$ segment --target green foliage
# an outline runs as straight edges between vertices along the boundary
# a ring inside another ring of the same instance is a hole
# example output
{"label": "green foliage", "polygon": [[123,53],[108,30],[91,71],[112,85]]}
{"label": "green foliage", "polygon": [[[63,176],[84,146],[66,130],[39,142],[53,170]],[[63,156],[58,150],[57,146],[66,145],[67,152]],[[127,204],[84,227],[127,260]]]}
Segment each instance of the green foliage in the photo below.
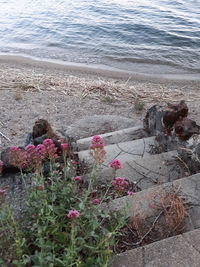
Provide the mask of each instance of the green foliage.
{"label": "green foliage", "polygon": [[138,98],[136,98],[134,102],[134,108],[136,112],[140,112],[143,111],[145,104],[145,103]]}
{"label": "green foliage", "polygon": [[[25,187],[29,194],[27,205],[28,211],[22,224],[14,219],[11,208],[2,200],[0,215],[0,231],[1,235],[0,246],[4,248],[0,257],[0,265],[5,266],[12,264],[11,266],[39,266],[43,267],[56,266],[78,266],[82,267],[97,266],[108,266],[109,259],[112,254],[112,248],[119,230],[125,224],[125,218],[117,213],[111,215],[107,212],[102,210],[99,205],[93,205],[89,197],[92,186],[96,179],[91,178],[88,188],[80,188],[80,183],[72,179],[68,168],[69,164],[66,162],[62,170],[54,164],[49,177],[44,177],[40,174],[32,174],[32,184],[31,188]],[[81,215],[76,218],[69,218],[67,215],[70,210],[77,210]],[[105,200],[108,196],[101,196]]]}

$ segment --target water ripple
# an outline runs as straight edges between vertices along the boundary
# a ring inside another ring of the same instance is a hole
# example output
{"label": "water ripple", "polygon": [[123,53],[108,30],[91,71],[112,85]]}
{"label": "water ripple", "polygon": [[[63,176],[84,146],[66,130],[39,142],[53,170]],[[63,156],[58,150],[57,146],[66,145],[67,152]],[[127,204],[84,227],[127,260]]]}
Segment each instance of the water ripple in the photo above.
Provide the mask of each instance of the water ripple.
{"label": "water ripple", "polygon": [[0,52],[21,53],[46,58],[55,58],[73,62],[106,64],[112,66],[134,70],[137,63],[169,65],[194,70],[200,70],[200,1],[196,0],[192,0],[188,1],[184,0],[154,0],[150,1],[144,0],[95,0],[78,0],[0,0],[0,32],[1,36],[0,45]]}

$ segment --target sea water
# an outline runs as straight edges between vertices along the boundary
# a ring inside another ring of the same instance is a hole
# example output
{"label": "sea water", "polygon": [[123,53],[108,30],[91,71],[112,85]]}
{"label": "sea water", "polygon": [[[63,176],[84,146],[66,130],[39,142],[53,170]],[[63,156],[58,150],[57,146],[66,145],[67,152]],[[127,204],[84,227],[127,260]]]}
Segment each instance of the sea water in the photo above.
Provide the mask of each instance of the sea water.
{"label": "sea water", "polygon": [[0,53],[17,54],[21,54],[49,59],[56,59],[68,62],[90,64],[99,64],[125,70],[133,71],[137,69],[144,72],[150,73],[154,70],[169,70],[172,68],[198,72],[200,71],[200,0],[81,0],[0,0]]}

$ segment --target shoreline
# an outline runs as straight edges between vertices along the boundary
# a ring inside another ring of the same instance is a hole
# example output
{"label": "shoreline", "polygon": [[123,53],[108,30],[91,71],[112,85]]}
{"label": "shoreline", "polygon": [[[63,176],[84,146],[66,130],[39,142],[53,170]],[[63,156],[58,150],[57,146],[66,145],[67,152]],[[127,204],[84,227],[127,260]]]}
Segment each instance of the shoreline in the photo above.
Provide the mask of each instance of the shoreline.
{"label": "shoreline", "polygon": [[[89,75],[100,76],[108,78],[113,78],[134,80],[145,81],[151,81],[166,82],[170,81],[179,82],[185,82],[200,81],[200,73],[196,72],[191,72],[174,68],[176,74],[171,71],[167,73],[160,73],[156,74],[134,72],[107,66],[106,65],[92,64],[88,64],[68,62],[63,61],[54,59],[43,59],[25,55],[21,55],[7,54],[0,53],[0,64],[19,65],[27,67],[31,67],[49,69],[54,69],[59,71],[63,71],[74,74],[83,75]],[[154,65],[151,66],[153,69]]]}

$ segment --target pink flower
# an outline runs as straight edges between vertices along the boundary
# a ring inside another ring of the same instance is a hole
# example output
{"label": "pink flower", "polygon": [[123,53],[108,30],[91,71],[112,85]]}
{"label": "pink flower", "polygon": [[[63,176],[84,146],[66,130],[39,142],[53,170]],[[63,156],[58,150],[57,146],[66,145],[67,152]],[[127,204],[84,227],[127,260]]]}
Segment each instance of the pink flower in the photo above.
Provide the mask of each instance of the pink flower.
{"label": "pink flower", "polygon": [[103,149],[104,147],[104,142],[102,137],[100,136],[93,136],[93,137],[90,144],[90,149],[94,149],[98,148]]}
{"label": "pink flower", "polygon": [[112,184],[115,188],[115,189],[119,191],[123,191],[128,185],[129,184],[125,179],[124,177],[117,177],[113,179]]}
{"label": "pink flower", "polygon": [[129,191],[128,190],[127,195],[131,196],[135,193],[133,191]]}
{"label": "pink flower", "polygon": [[52,159],[56,159],[58,157],[57,153],[57,149],[54,143],[53,144],[53,140],[49,139],[45,139],[43,142],[44,147],[45,145],[46,153],[46,157]]}
{"label": "pink flower", "polygon": [[103,140],[101,136],[95,135],[97,136],[93,136],[92,141],[94,143],[99,143],[103,142]]}
{"label": "pink flower", "polygon": [[80,213],[76,210],[70,210],[68,214],[67,215],[68,218],[74,219],[80,217]]}
{"label": "pink flower", "polygon": [[99,148],[101,149],[104,148],[104,144],[98,143],[94,144],[92,144],[90,145],[90,149],[94,149]]}
{"label": "pink flower", "polygon": [[46,146],[51,146],[49,145],[53,144],[53,140],[51,139],[46,139],[43,141],[43,145]]}
{"label": "pink flower", "polygon": [[3,165],[4,165],[3,161],[0,160],[0,176],[1,174],[3,169]]}
{"label": "pink flower", "polygon": [[101,204],[100,203],[100,199],[93,199],[92,202],[92,204],[97,205]]}
{"label": "pink flower", "polygon": [[73,160],[70,162],[74,165],[78,164],[78,162],[74,160]]}
{"label": "pink flower", "polygon": [[101,164],[104,160],[106,152],[105,153],[104,146],[104,142],[102,137],[100,136],[94,136],[91,141],[90,144],[90,146],[91,152],[90,152],[94,159],[97,164]]}
{"label": "pink flower", "polygon": [[69,145],[66,143],[62,143],[61,145],[63,152],[67,152],[69,148]]}
{"label": "pink flower", "polygon": [[24,148],[26,149],[24,150],[31,151],[29,150],[34,150],[35,148],[35,146],[31,144],[30,144]]}
{"label": "pink flower", "polygon": [[20,169],[22,169],[26,168],[27,164],[27,158],[26,151],[22,149],[18,148],[14,146],[15,147],[10,147],[10,151],[9,155],[10,163],[14,166]]}
{"label": "pink flower", "polygon": [[82,177],[80,176],[76,176],[72,178],[72,180],[77,181],[81,181],[82,179]]}
{"label": "pink flower", "polygon": [[27,168],[30,170],[34,169],[34,170],[38,169],[39,166],[41,166],[42,162],[45,157],[46,150],[44,145],[39,145],[35,147],[34,145],[29,145],[25,148],[26,152]]}
{"label": "pink flower", "polygon": [[117,170],[117,169],[121,169],[122,167],[122,166],[121,162],[117,159],[113,159],[110,163],[109,166],[114,169]]}
{"label": "pink flower", "polygon": [[42,144],[40,144],[36,146],[36,151],[42,156],[43,154],[43,157],[46,153],[46,147]]}
{"label": "pink flower", "polygon": [[10,151],[14,152],[12,151],[18,151],[19,149],[19,148],[15,146],[11,146],[10,149]]}

